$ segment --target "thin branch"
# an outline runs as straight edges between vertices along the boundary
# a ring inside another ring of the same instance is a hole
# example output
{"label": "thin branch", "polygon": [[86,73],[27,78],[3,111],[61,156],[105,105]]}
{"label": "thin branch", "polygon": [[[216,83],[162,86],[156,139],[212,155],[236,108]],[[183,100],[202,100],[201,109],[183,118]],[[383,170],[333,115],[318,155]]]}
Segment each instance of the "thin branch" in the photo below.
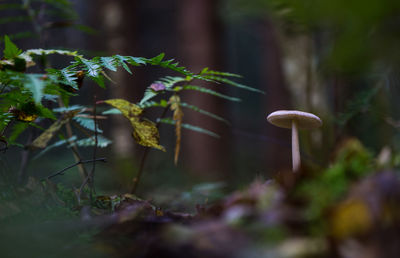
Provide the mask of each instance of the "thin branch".
{"label": "thin branch", "polygon": [[[68,141],[71,147],[75,161],[78,162],[82,161],[81,155],[80,155],[78,147],[76,145],[74,140],[70,140],[72,141]],[[83,180],[88,176],[88,172],[86,170],[85,166],[82,165],[84,164],[79,164],[78,167],[80,174]],[[67,135],[66,139],[70,139],[72,138],[73,134],[70,121],[68,121],[65,125]],[[61,107],[65,107],[65,106],[61,98],[58,98],[59,106]]]}
{"label": "thin branch", "polygon": [[[93,153],[93,160],[97,159],[96,158],[98,141],[97,120],[96,114],[97,104],[97,98],[95,94],[94,97],[94,108],[93,112],[94,128],[95,143]],[[89,176],[90,176],[90,198],[92,198],[92,194],[95,193],[94,184],[95,165],[96,164],[95,161],[92,165],[92,169]]]}
{"label": "thin branch", "polygon": [[98,161],[105,162],[106,162],[106,158],[97,158],[99,159],[87,160],[82,160],[75,163],[61,170],[46,177],[40,180],[45,180],[50,179],[54,177],[59,175],[63,175],[65,171],[81,164],[91,163],[100,162]]}

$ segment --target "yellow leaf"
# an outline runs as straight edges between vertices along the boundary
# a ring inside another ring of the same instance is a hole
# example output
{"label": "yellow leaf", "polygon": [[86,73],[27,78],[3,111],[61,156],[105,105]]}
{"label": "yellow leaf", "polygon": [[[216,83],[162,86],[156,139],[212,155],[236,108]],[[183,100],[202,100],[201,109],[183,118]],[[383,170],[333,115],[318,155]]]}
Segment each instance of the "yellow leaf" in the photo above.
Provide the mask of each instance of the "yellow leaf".
{"label": "yellow leaf", "polygon": [[170,97],[169,102],[171,106],[170,107],[173,112],[173,120],[177,121],[176,122],[175,124],[176,140],[175,150],[174,161],[175,165],[177,164],[179,156],[181,143],[181,139],[182,133],[181,135],[182,123],[183,115],[184,115],[180,105],[180,98],[178,95],[174,95]]}
{"label": "yellow leaf", "polygon": [[31,143],[30,147],[33,148],[44,148],[46,147],[48,143],[58,130],[80,111],[71,111],[67,113],[63,116],[63,117],[54,123],[38,137]]}
{"label": "yellow leaf", "polygon": [[160,150],[165,151],[165,148],[163,146],[159,145],[159,134],[158,130],[156,126],[153,122],[146,120],[141,121],[131,118],[133,119],[130,119],[132,125],[134,129],[133,134],[132,132],[133,137],[137,143],[143,146],[150,147],[152,147]]}
{"label": "yellow leaf", "polygon": [[147,147],[152,147],[160,150],[165,151],[165,148],[159,145],[159,134],[158,130],[156,126],[153,122],[146,120],[141,120],[140,115],[144,112],[141,108],[134,104],[122,99],[112,99],[104,101],[104,102],[120,110],[123,115],[131,122],[133,129],[132,135],[136,142],[141,145]]}
{"label": "yellow leaf", "polygon": [[128,118],[129,119],[132,117],[136,117],[142,114],[143,110],[141,108],[134,104],[122,99],[111,99],[104,101],[104,102],[120,110],[124,116]]}

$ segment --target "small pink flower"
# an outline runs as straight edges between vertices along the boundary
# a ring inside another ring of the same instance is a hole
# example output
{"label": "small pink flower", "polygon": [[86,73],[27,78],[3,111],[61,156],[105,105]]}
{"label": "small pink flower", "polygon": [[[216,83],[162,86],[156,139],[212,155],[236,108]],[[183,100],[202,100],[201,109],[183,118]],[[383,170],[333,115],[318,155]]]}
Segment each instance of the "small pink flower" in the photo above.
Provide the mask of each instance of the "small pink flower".
{"label": "small pink flower", "polygon": [[154,83],[152,84],[151,84],[150,88],[155,91],[158,92],[156,91],[161,91],[165,90],[166,87],[165,86],[163,83]]}

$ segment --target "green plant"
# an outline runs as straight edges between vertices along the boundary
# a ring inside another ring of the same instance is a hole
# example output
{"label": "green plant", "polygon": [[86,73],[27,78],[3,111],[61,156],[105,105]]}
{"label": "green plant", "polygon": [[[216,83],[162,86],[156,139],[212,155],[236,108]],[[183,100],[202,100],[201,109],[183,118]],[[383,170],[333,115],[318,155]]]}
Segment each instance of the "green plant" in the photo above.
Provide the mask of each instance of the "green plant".
{"label": "green plant", "polygon": [[[262,92],[234,81],[230,77],[239,77],[238,75],[210,70],[206,68],[196,75],[172,60],[165,60],[163,54],[150,58],[115,55],[106,57],[96,57],[88,59],[74,51],[33,49],[25,51],[21,50],[5,35],[3,58],[0,62],[0,108],[2,112],[0,119],[0,125],[1,139],[6,146],[13,145],[33,151],[40,150],[37,155],[42,155],[55,147],[66,146],[72,150],[80,170],[83,182],[80,191],[88,184],[92,190],[92,186],[96,157],[96,148],[101,147],[106,147],[112,142],[102,135],[103,131],[99,127],[99,117],[114,114],[122,114],[131,122],[133,129],[133,138],[140,145],[165,151],[164,147],[160,145],[158,127],[160,123],[173,124],[176,132],[175,163],[178,159],[181,139],[181,132],[183,128],[218,137],[215,133],[198,126],[183,123],[183,116],[184,108],[191,109],[200,113],[226,123],[225,119],[191,104],[181,101],[181,93],[188,90],[197,92],[201,94],[208,94],[231,101],[240,101],[239,98],[225,95],[205,87],[196,85],[196,81],[200,80],[220,84],[225,84],[256,92]],[[167,68],[181,76],[168,76],[158,80],[149,86],[140,102],[135,104],[123,99],[98,100],[94,98],[93,105],[69,105],[71,98],[78,95],[83,82],[83,78],[89,78],[102,88],[106,87],[105,81],[110,78],[107,74],[108,70],[114,72],[121,67],[132,75],[131,67],[151,65]],[[73,59],[70,65],[61,69],[47,68],[41,73],[32,73],[30,68],[35,66],[37,58],[45,58],[52,54],[62,55]],[[79,154],[78,147],[94,146],[92,171],[88,172],[83,165],[83,161]],[[164,107],[164,115],[158,119],[157,124],[143,117],[144,110],[157,107]],[[40,135],[27,144],[19,143],[19,136],[25,131],[32,128],[41,131]],[[104,103],[110,105],[114,108],[99,113],[97,106]],[[172,117],[168,118],[163,117],[169,109],[173,112]],[[54,121],[49,127],[45,128],[45,119]],[[53,138],[59,139],[51,144]]]}

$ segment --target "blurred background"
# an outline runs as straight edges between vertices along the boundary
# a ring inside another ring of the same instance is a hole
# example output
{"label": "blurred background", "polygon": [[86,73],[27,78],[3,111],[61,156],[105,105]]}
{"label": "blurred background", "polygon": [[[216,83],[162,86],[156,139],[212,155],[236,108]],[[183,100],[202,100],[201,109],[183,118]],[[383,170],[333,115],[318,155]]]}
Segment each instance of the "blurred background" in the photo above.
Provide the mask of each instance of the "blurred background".
{"label": "blurred background", "polygon": [[[243,75],[237,82],[262,90],[265,95],[229,87],[219,86],[225,94],[241,97],[242,103],[230,103],[210,96],[186,95],[187,101],[226,118],[231,122],[229,126],[195,113],[185,112],[184,122],[201,126],[220,135],[220,139],[188,131],[183,132],[181,157],[176,167],[173,161],[174,127],[161,125],[161,144],[167,148],[166,154],[156,150],[150,151],[139,193],[146,196],[149,192],[154,199],[162,198],[165,191],[183,192],[200,183],[219,182],[229,189],[240,188],[257,178],[271,178],[281,171],[290,170],[291,164],[290,130],[274,127],[266,122],[267,114],[280,109],[296,109],[317,114],[325,122],[321,129],[300,133],[303,162],[311,166],[327,167],[339,142],[349,137],[357,137],[372,153],[379,154],[384,147],[394,153],[399,152],[399,84],[400,2],[389,0],[352,1],[334,0],[317,1],[313,0],[296,1],[284,0],[113,0],[76,0],[72,1],[50,1],[50,7],[38,1],[24,1],[24,8],[16,8],[16,1],[0,1],[0,28],[3,35],[7,33],[20,48],[52,48],[75,49],[89,57],[115,54],[152,57],[164,52],[167,58],[173,58],[193,72],[200,72],[204,67]],[[99,123],[113,143],[110,147],[101,150],[98,156],[107,158],[109,163],[98,165],[96,184],[106,192],[127,192],[137,171],[144,150],[132,141],[130,123],[121,117]],[[110,74],[116,84],[110,84],[106,91],[96,87],[86,80],[78,98],[72,99],[74,103],[90,103],[94,94],[100,99],[123,98],[132,102],[139,102],[146,88],[160,77],[174,74],[169,71],[151,67],[134,67],[133,76],[123,71]],[[63,148],[34,159],[34,154],[21,153],[11,148],[6,154],[1,154],[2,169],[21,174],[20,160],[27,157],[30,161],[24,173],[39,177],[47,175],[74,163],[71,153]],[[69,186],[80,186],[78,173],[69,172],[59,179]],[[59,10],[65,11],[63,15],[44,11],[59,2]],[[55,67],[64,67],[69,61],[56,59],[51,61]],[[91,159],[92,149],[81,150],[84,157]],[[36,10],[27,20],[20,17],[30,10]],[[147,114],[153,119],[160,115],[160,110]]]}

